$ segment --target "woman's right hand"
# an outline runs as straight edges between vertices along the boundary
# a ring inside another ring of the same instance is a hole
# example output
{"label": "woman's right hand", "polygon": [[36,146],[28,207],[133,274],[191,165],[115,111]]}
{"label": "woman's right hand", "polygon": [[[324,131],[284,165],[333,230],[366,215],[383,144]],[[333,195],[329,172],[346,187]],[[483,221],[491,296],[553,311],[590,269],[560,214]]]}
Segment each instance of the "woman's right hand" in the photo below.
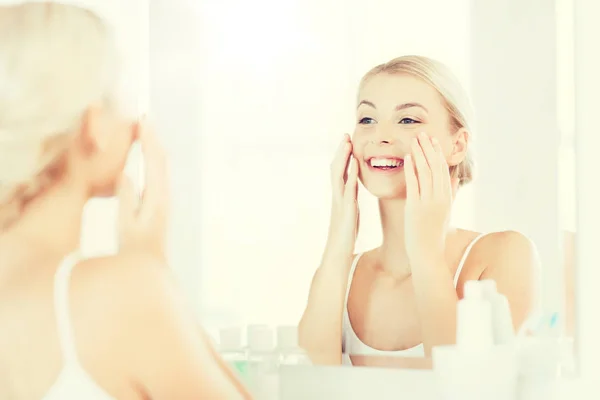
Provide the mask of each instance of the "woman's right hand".
{"label": "woman's right hand", "polygon": [[165,154],[154,132],[147,126],[146,122],[139,122],[132,128],[136,130],[135,135],[140,142],[145,164],[145,187],[141,197],[136,193],[131,180],[124,175],[119,190],[119,252],[139,252],[157,257],[161,261],[165,260],[166,235],[169,192]]}
{"label": "woman's right hand", "polygon": [[357,201],[358,183],[358,167],[357,162],[352,156],[352,142],[346,133],[338,148],[331,166],[332,202],[331,218],[324,258],[342,259],[347,258],[351,260],[354,250],[358,229],[358,222],[359,214]]}

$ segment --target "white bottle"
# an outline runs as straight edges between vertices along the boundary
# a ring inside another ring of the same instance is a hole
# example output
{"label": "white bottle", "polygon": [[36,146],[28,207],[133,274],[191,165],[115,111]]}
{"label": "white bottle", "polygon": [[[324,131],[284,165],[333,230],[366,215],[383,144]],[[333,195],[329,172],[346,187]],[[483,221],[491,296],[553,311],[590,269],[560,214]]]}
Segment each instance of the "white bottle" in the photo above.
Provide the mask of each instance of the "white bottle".
{"label": "white bottle", "polygon": [[510,344],[514,342],[516,337],[510,309],[510,306],[506,297],[498,292],[496,282],[493,280],[489,279],[480,281],[483,288],[485,298],[489,301],[492,309],[492,321],[494,341],[495,345]]}
{"label": "white bottle", "polygon": [[265,326],[254,326],[247,330],[247,353],[249,378],[250,382],[249,387],[251,391],[257,399],[277,399],[278,393],[278,354],[275,350],[273,330],[269,327]]}
{"label": "white bottle", "polygon": [[250,337],[253,336],[253,332],[257,330],[268,329],[269,327],[268,325],[264,324],[251,324],[246,326],[246,342],[245,351],[248,352],[249,350]]}
{"label": "white bottle", "polygon": [[279,354],[279,364],[288,366],[301,365],[310,365],[312,364],[308,356],[303,349],[298,346],[298,331],[296,326],[279,326],[277,329],[277,350]]}
{"label": "white bottle", "polygon": [[247,374],[247,368],[248,364],[246,356],[246,352],[242,345],[242,327],[231,327],[229,328],[224,328],[219,330],[219,352],[222,358],[239,374],[244,378]]}
{"label": "white bottle", "polygon": [[463,291],[463,299],[459,301],[457,306],[456,339],[457,346],[466,351],[472,349],[479,351],[480,350],[490,348],[494,343],[492,319],[492,308],[490,303],[486,298],[484,294],[484,286],[478,281],[467,281],[464,286]]}
{"label": "white bottle", "polygon": [[517,395],[517,371],[516,354],[514,346],[504,345],[495,345],[493,327],[492,305],[485,295],[486,284],[478,281],[467,281],[464,287],[464,298],[457,303],[456,340],[456,345],[434,347],[432,351],[434,370],[439,379],[442,399],[481,400],[515,400]]}

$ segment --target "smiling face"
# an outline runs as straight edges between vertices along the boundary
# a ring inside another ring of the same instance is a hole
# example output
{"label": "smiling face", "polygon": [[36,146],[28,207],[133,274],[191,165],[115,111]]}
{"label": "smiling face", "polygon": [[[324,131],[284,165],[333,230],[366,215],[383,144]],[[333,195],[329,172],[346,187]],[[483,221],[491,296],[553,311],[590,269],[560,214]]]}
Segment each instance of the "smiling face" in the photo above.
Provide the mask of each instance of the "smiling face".
{"label": "smiling face", "polygon": [[353,136],[353,156],[357,159],[359,167],[359,176],[363,184],[372,194],[381,199],[388,198],[406,198],[406,189],[403,162],[405,155],[409,153],[411,142],[421,131],[438,140],[450,166],[456,165],[463,159],[466,149],[465,132],[455,127],[442,97],[434,88],[422,80],[408,74],[398,74],[380,73],[366,80],[360,89],[356,119],[356,126]]}

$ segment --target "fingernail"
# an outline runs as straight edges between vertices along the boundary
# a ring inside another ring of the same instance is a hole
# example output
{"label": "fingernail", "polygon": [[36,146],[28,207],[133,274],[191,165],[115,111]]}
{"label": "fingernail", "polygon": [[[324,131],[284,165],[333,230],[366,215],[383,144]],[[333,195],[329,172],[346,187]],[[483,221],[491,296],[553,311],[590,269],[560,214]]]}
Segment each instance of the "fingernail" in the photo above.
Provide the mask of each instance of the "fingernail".
{"label": "fingernail", "polygon": [[438,140],[434,137],[432,137],[431,140],[432,144],[436,145],[438,144]]}

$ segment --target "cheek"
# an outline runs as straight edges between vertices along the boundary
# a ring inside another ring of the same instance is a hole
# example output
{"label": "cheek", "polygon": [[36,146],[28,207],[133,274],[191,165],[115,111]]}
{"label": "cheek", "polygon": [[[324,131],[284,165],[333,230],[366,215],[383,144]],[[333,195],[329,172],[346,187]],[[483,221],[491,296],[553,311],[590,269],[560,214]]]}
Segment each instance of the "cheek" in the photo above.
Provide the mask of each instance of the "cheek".
{"label": "cheek", "polygon": [[368,143],[368,138],[367,140],[368,134],[361,130],[362,129],[357,128],[354,132],[351,138],[352,143],[353,147],[353,154],[360,154],[360,155],[364,154],[364,150],[367,143]]}
{"label": "cheek", "polygon": [[365,142],[360,140],[355,140],[353,137],[352,144],[352,153],[353,157],[359,160],[361,160],[364,156],[365,152],[364,151],[365,146]]}

